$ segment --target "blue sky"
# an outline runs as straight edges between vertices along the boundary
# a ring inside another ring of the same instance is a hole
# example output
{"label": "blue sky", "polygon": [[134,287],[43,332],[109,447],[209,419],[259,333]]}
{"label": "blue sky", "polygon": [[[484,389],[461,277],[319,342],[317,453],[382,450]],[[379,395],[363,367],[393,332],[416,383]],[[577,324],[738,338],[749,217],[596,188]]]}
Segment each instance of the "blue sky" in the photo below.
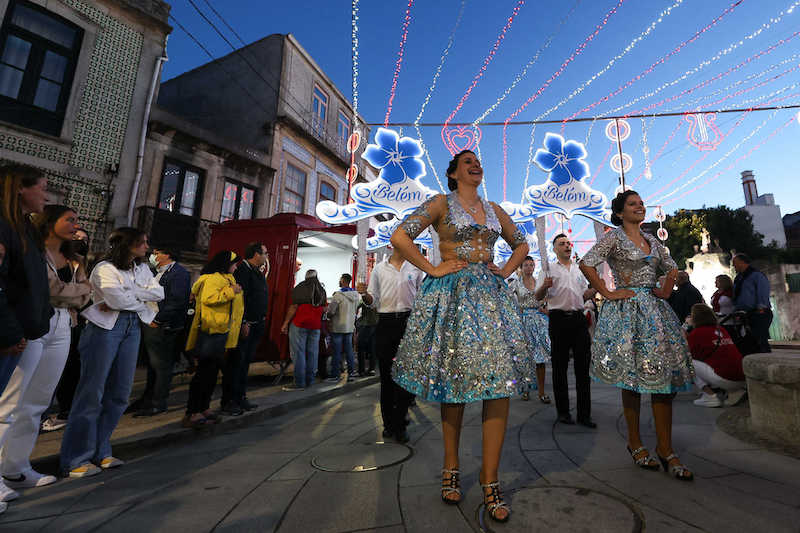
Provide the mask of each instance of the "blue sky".
{"label": "blue sky", "polygon": [[[569,0],[545,3],[528,0],[520,9],[494,57],[453,121],[472,122],[497,101],[538,50],[550,42],[524,77],[485,120],[502,122],[540,89],[541,93],[515,120],[533,120],[583,86],[583,90],[546,118],[560,120],[591,106],[577,117],[595,117],[638,99],[615,114],[631,113],[666,99],[666,103],[650,108],[649,113],[748,107],[780,98],[772,104],[800,104],[800,6],[785,14],[797,0],[645,0],[624,0],[604,26],[543,90],[545,84],[575,52],[620,0]],[[645,170],[645,145],[651,160],[652,179],[640,178],[635,187],[651,203],[665,203],[665,211],[723,204],[734,208],[744,204],[739,171],[754,170],[760,194],[773,193],[784,214],[800,210],[796,155],[800,129],[796,110],[719,114],[714,121],[723,139],[713,150],[701,151],[689,141],[690,124],[681,116],[629,121],[632,131],[622,148],[633,159],[627,182],[635,180]],[[286,2],[247,0],[208,0],[247,43],[273,33],[292,33],[346,96],[351,94],[350,2],[325,0]],[[514,0],[465,0],[463,15],[436,87],[426,108],[422,122],[443,122],[465,93],[518,3]],[[462,0],[415,1],[390,121],[413,123],[427,94],[462,5]],[[359,112],[371,123],[384,120],[408,0],[363,0],[360,4]],[[604,159],[611,144],[604,134],[605,121],[567,124],[564,136],[586,143],[594,187],[611,195],[618,179]],[[531,126],[508,126],[507,198],[519,202],[528,164]],[[498,202],[503,196],[503,160],[502,127],[483,126],[480,146],[489,198]],[[163,80],[207,62],[208,58],[177,26],[170,38]],[[231,50],[185,0],[172,0],[172,14],[218,57]],[[437,127],[422,128],[423,137],[440,177],[449,159]],[[672,5],[676,5],[653,30],[605,71],[608,64]],[[546,131],[561,131],[558,125],[537,125],[533,146],[540,147]],[[236,44],[236,38],[212,15],[205,0],[194,0]],[[545,174],[533,166],[529,172],[529,184],[544,182]],[[431,171],[424,179],[428,186],[438,188]],[[740,42],[772,19],[771,26]],[[728,170],[728,166],[752,150],[751,154]],[[593,105],[620,87],[619,94]],[[695,41],[681,45],[705,28]],[[709,139],[714,141],[714,129],[707,129]],[[416,137],[412,127],[402,132]],[[584,83],[603,70],[590,85]],[[722,172],[710,183],[692,190]],[[575,221],[576,232],[585,224]]]}

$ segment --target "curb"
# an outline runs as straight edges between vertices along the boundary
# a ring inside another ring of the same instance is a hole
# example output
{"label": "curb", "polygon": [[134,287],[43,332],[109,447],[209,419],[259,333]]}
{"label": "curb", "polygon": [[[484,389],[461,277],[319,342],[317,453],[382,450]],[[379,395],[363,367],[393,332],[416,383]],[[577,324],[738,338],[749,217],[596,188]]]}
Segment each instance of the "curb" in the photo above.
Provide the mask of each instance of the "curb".
{"label": "curb", "polygon": [[[125,460],[130,460],[158,450],[167,446],[187,442],[195,441],[199,438],[208,438],[233,429],[244,428],[269,419],[278,417],[300,408],[311,406],[380,382],[378,376],[372,376],[358,381],[344,384],[322,392],[291,400],[275,405],[250,411],[236,417],[226,417],[218,424],[209,425],[200,430],[182,427],[179,422],[167,424],[168,432],[162,435],[139,438],[130,438],[117,442],[111,442],[115,457]],[[55,454],[38,458],[32,461],[33,468],[39,472],[60,475],[59,454]]]}

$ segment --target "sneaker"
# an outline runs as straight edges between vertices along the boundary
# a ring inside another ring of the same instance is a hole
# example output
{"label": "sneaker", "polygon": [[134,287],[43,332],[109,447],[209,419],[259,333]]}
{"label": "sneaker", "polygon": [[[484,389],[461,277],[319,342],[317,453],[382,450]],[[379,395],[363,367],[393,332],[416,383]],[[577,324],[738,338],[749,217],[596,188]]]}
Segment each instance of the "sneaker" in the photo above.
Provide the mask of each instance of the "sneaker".
{"label": "sneaker", "polygon": [[369,370],[366,374],[368,376],[375,376],[376,374],[377,373],[373,370]]}
{"label": "sneaker", "polygon": [[230,402],[221,407],[220,413],[227,416],[238,416],[243,415],[244,411],[236,402]]}
{"label": "sneaker", "polygon": [[6,502],[15,500],[19,497],[19,493],[12,489],[8,487],[0,480],[0,502]]}
{"label": "sneaker", "polygon": [[351,382],[355,381],[356,377],[357,377],[356,374],[352,373],[350,374],[348,374],[347,381],[347,382]]}
{"label": "sneaker", "polygon": [[142,418],[155,416],[164,413],[168,410],[165,408],[150,407],[146,407],[136,411],[132,416],[135,418]]}
{"label": "sneaker", "polygon": [[13,489],[28,488],[45,486],[55,483],[57,480],[56,476],[41,474],[32,469],[28,469],[25,473],[21,473],[16,476],[9,476],[3,475],[3,481],[6,486]]}
{"label": "sneaker", "polygon": [[339,383],[340,381],[340,377],[330,377],[324,380],[327,383]]}
{"label": "sneaker", "polygon": [[122,466],[126,462],[110,455],[104,459],[100,462],[100,466],[103,470],[107,470],[110,468],[116,468]]}
{"label": "sneaker", "polygon": [[705,407],[714,408],[722,406],[722,402],[716,394],[708,394],[703,392],[699,398],[693,401],[694,405]]}
{"label": "sneaker", "polygon": [[746,389],[742,388],[737,390],[729,391],[726,398],[724,402],[724,406],[728,407],[733,406],[740,402],[747,393]]}
{"label": "sneaker", "polygon": [[56,431],[64,428],[67,424],[67,420],[56,417],[50,417],[41,422],[40,432],[47,432]]}
{"label": "sneaker", "polygon": [[258,405],[250,401],[246,398],[243,398],[240,403],[240,407],[246,411],[250,411],[255,410],[258,406]]}
{"label": "sneaker", "polygon": [[78,478],[85,477],[90,477],[101,473],[102,469],[91,463],[86,463],[68,471],[68,477],[74,477]]}
{"label": "sneaker", "polygon": [[0,502],[0,514],[2,514],[7,508],[7,504],[3,502]]}
{"label": "sneaker", "polygon": [[304,387],[301,387],[294,383],[290,384],[282,387],[282,390],[291,392],[294,391],[301,391],[305,390]]}

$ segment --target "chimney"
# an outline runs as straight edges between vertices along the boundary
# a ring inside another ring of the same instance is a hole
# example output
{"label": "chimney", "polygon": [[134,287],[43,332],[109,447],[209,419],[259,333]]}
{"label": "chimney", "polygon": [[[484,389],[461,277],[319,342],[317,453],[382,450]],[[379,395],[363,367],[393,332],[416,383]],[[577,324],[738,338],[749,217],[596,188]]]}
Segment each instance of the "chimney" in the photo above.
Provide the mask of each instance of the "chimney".
{"label": "chimney", "polygon": [[741,177],[745,200],[745,205],[753,205],[758,197],[757,189],[754,175],[751,170],[746,170],[741,172]]}

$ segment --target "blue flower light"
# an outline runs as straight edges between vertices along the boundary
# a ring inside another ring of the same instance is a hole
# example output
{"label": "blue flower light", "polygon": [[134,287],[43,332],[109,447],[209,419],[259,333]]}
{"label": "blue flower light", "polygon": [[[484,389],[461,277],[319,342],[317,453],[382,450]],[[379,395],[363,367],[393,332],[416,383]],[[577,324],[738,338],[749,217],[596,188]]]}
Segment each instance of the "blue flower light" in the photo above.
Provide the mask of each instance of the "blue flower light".
{"label": "blue flower light", "polygon": [[558,186],[567,184],[571,180],[580,181],[591,174],[588,164],[584,160],[587,155],[586,149],[582,143],[572,140],[566,141],[561,135],[547,132],[543,143],[546,149],[538,149],[534,156],[535,163],[543,170],[549,173],[549,179]]}
{"label": "blue flower light", "polygon": [[375,144],[369,144],[361,157],[380,170],[379,177],[391,184],[400,183],[406,179],[417,179],[426,175],[425,165],[421,158],[423,151],[419,141],[408,137],[400,138],[396,132],[380,127],[375,135]]}

